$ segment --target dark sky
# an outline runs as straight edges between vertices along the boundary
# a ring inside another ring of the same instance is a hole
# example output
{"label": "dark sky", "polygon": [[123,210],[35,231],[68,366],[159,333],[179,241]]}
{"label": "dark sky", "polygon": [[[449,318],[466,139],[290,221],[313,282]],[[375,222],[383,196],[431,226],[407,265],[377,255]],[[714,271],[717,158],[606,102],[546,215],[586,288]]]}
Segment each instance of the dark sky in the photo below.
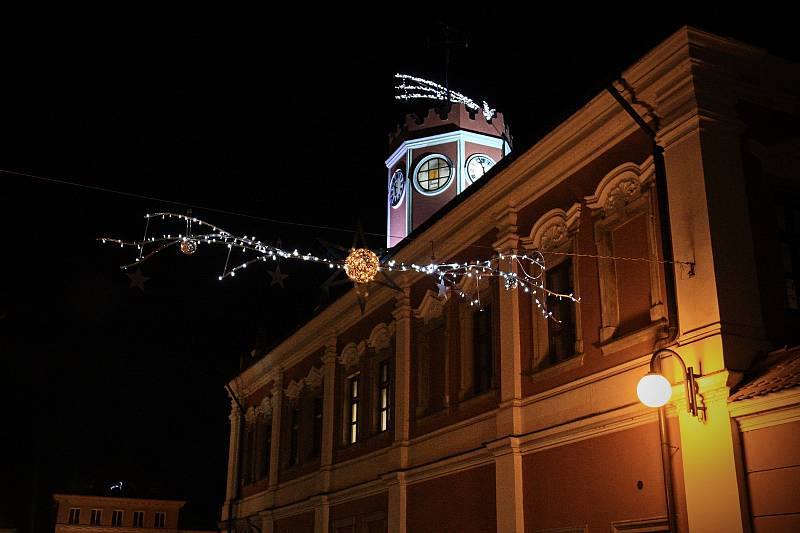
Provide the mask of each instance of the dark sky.
{"label": "dark sky", "polygon": [[[686,22],[766,48],[798,61],[795,20],[762,2],[758,11],[722,16],[733,4],[696,11],[675,4],[605,3],[590,10],[570,5],[563,9],[514,11],[495,7],[472,10],[453,2],[419,9],[398,3],[393,14],[334,6],[269,9],[131,7],[47,9],[0,13],[0,131],[0,168],[195,205],[194,215],[233,231],[289,246],[320,251],[318,237],[350,246],[353,233],[309,228],[216,212],[202,207],[297,223],[353,229],[360,220],[367,232],[384,233],[387,137],[405,108],[393,100],[395,71],[444,81],[444,53],[439,44],[444,22],[459,30],[469,46],[452,49],[450,86],[503,112],[520,152],[592,98],[621,71]],[[183,526],[213,528],[224,496],[229,403],[222,387],[254,346],[274,343],[306,320],[320,303],[319,286],[328,272],[312,266],[283,263],[285,289],[272,285],[264,267],[219,283],[216,278],[224,263],[224,252],[206,247],[190,258],[170,251],[143,265],[145,291],[129,287],[129,279],[117,267],[131,257],[94,241],[100,235],[139,238],[145,213],[184,207],[1,173],[0,211],[5,240],[0,262],[0,393],[4,451],[0,457],[0,524],[29,528],[32,508],[46,530],[52,493],[103,487],[122,479],[141,492],[189,500]],[[367,236],[372,247],[383,246],[382,238]]]}

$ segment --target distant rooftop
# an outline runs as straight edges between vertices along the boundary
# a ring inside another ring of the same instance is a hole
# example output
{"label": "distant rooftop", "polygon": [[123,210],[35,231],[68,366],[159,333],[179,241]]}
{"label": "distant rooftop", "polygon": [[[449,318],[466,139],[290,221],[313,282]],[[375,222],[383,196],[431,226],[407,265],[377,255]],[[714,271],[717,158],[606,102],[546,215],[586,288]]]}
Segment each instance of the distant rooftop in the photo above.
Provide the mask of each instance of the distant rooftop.
{"label": "distant rooftop", "polygon": [[800,385],[800,346],[791,348],[786,348],[769,354],[767,358],[750,370],[736,392],[729,397],[728,401],[733,402],[751,398],[792,388]]}

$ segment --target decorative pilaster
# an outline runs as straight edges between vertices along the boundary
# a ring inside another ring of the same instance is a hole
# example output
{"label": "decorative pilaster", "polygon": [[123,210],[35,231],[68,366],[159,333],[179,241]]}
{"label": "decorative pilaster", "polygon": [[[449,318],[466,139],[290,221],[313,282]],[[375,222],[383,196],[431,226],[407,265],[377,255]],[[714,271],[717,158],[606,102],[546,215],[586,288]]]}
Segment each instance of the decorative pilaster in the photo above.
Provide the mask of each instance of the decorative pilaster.
{"label": "decorative pilaster", "polygon": [[327,339],[324,353],[322,358],[323,364],[323,412],[320,472],[319,487],[321,491],[326,492],[330,489],[330,471],[333,460],[334,438],[336,432],[334,426],[336,408],[335,401],[335,381],[337,361],[337,340],[334,334]]}
{"label": "decorative pilaster", "polygon": [[524,533],[525,529],[524,513],[522,465],[522,457],[519,446],[519,439],[515,437],[508,437],[486,445],[494,458],[495,466],[497,533]]}
{"label": "decorative pilaster", "polygon": [[[238,469],[240,432],[240,425],[241,414],[238,406],[235,400],[230,395],[228,391],[231,403],[231,411],[229,416],[230,422],[229,447],[229,454],[227,478],[226,491],[226,502],[229,502],[236,497],[236,477]],[[229,507],[225,505],[225,511]]]}
{"label": "decorative pilaster", "polygon": [[388,498],[388,508],[387,513],[388,533],[406,533],[407,499],[407,484],[404,472],[394,472],[382,477],[388,484],[387,494]]}
{"label": "decorative pilaster", "polygon": [[396,325],[395,340],[394,389],[394,435],[395,445],[400,447],[401,452],[398,467],[406,468],[408,462],[407,451],[407,446],[410,436],[410,419],[411,409],[410,386],[411,362],[411,321],[410,290],[406,287],[402,293],[396,296],[396,305],[393,313]]}
{"label": "decorative pilaster", "polygon": [[314,529],[314,533],[328,533],[330,522],[330,503],[328,497],[322,494],[315,503],[314,508],[314,516],[315,522]]}
{"label": "decorative pilaster", "polygon": [[[498,436],[517,434],[521,433],[521,416],[520,409],[512,404],[516,400],[520,400],[522,396],[522,375],[523,369],[520,326],[519,293],[515,290],[510,290],[500,287],[498,302],[500,337],[500,395],[501,405],[498,411],[497,424]],[[511,252],[515,253],[519,246],[519,240],[517,222],[517,211],[511,206],[496,215],[497,239],[493,245],[496,251],[505,254]],[[516,263],[509,259],[507,268],[516,272]]]}
{"label": "decorative pilaster", "polygon": [[279,456],[281,431],[283,394],[283,370],[280,369],[274,379],[273,385],[272,404],[271,447],[270,456],[269,481],[269,490],[275,490],[278,484],[280,459]]}

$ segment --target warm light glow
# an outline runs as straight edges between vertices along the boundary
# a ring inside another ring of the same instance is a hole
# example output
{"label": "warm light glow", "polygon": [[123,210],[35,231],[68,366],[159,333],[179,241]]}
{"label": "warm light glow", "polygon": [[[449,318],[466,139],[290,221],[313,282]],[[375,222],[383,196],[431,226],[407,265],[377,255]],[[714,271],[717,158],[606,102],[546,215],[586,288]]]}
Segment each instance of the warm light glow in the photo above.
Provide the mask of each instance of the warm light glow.
{"label": "warm light glow", "polygon": [[190,240],[185,240],[181,242],[180,247],[181,252],[187,255],[191,255],[196,251],[197,247],[197,241],[189,239]]}
{"label": "warm light glow", "polygon": [[650,407],[660,407],[666,404],[670,399],[672,392],[672,387],[669,381],[663,376],[659,374],[651,372],[642,377],[637,386],[637,394],[641,402]]}
{"label": "warm light glow", "polygon": [[356,283],[364,284],[373,280],[378,271],[379,265],[379,260],[376,254],[370,250],[365,248],[351,250],[345,261],[345,271],[348,277]]}

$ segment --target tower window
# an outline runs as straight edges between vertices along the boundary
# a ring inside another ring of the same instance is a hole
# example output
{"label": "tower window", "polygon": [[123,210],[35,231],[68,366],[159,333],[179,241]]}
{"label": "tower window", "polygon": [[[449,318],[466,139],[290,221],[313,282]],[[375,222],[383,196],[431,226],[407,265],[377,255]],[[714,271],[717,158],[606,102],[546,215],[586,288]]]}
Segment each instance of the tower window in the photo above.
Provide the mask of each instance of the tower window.
{"label": "tower window", "polygon": [[418,191],[427,195],[436,194],[448,185],[452,176],[452,165],[443,155],[433,155],[425,158],[418,166],[415,175],[415,184]]}

